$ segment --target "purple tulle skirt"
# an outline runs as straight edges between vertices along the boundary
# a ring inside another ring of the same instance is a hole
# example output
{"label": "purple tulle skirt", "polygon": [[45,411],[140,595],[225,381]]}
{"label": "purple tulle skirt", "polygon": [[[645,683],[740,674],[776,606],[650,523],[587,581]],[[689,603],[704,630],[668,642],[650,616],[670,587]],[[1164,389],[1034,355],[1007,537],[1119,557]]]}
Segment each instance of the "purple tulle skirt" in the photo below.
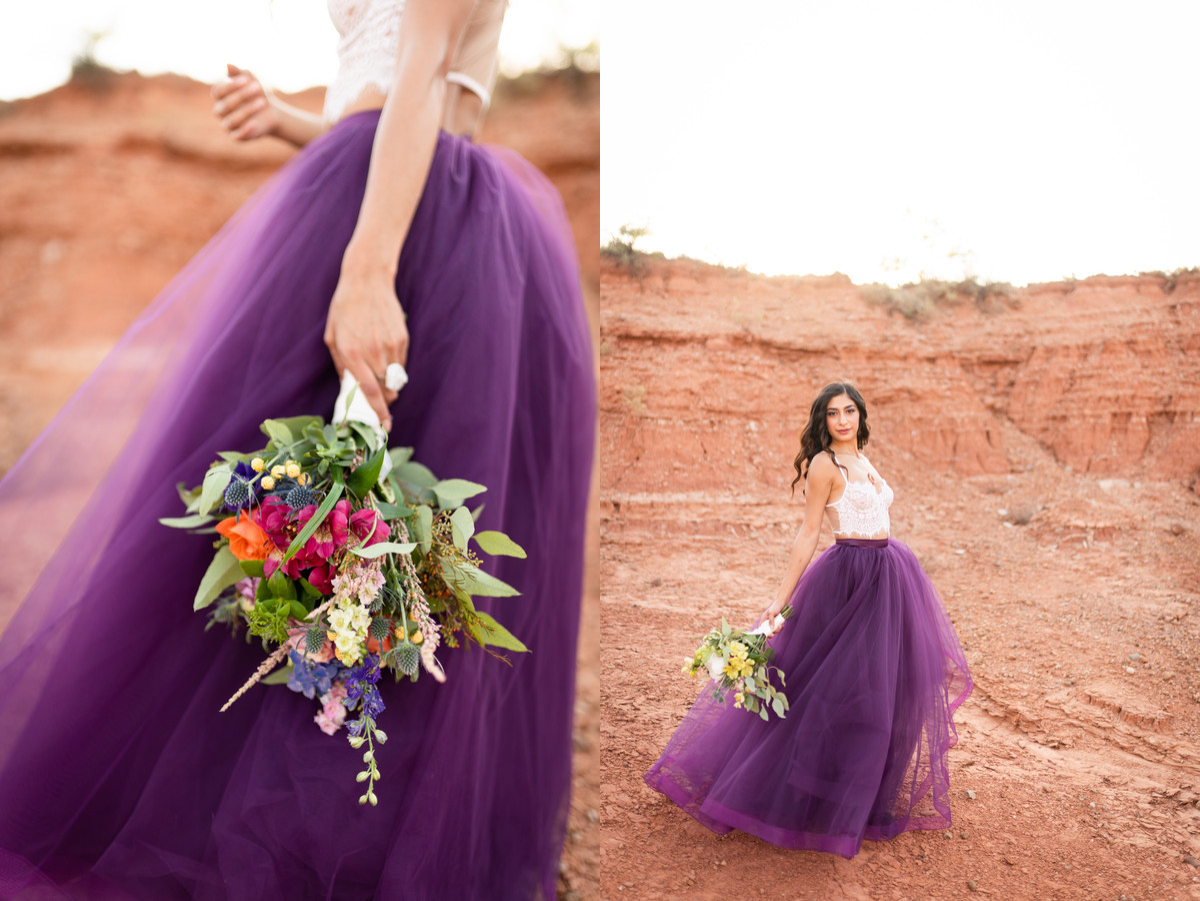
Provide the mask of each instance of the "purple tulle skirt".
{"label": "purple tulle skirt", "polygon": [[224,715],[218,710],[265,655],[192,611],[191,599],[213,552],[207,540],[158,525],[157,518],[181,515],[176,483],[197,484],[218,451],[259,447],[263,418],[331,413],[339,382],[322,339],[329,304],[362,198],[378,113],[353,114],[296,156],[251,199],[132,326],[112,353],[0,484],[0,564],[6,592],[26,598],[0,640],[0,897],[7,899],[553,899],[571,784],[571,730],[586,507],[595,422],[594,370],[574,251],[561,202],[545,178],[517,156],[442,134],[395,280],[410,329],[409,383],[393,407],[392,445],[407,445],[438,474],[488,485],[478,528],[503,530],[529,551],[529,560],[503,559],[491,568],[522,595],[481,603],[533,649],[507,665],[478,650],[444,650],[447,683],[380,683],[387,709],[378,722],[391,738],[379,751],[379,807],[358,807],[360,754],[315,725],[316,703],[281,686],[256,686]]}
{"label": "purple tulle skirt", "polygon": [[782,721],[772,713],[769,721],[714,699],[711,683],[702,693],[645,779],[701,823],[719,834],[739,829],[782,847],[821,850],[852,858],[864,840],[884,840],[910,829],[935,829],[950,825],[947,753],[957,739],[951,715],[971,692],[972,681],[959,643],[935,589],[910,550],[897,540],[841,540],[817,558],[802,578],[790,600],[797,613],[770,642],[776,652],[774,663],[785,675],[790,710]]}

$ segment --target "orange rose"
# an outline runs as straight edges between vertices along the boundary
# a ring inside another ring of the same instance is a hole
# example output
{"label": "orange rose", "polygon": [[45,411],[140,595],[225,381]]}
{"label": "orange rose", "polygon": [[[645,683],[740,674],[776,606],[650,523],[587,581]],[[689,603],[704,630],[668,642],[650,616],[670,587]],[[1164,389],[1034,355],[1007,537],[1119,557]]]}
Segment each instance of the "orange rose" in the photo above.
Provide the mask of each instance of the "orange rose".
{"label": "orange rose", "polygon": [[219,534],[229,539],[231,553],[238,560],[265,560],[270,546],[270,539],[266,532],[247,516],[228,518],[219,523],[216,528]]}

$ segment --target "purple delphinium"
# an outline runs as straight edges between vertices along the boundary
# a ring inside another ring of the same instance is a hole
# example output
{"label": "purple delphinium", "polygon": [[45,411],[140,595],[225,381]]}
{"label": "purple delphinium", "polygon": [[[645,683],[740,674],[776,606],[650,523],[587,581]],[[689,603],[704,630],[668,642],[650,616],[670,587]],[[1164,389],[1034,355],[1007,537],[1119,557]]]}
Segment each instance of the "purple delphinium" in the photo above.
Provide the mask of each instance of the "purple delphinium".
{"label": "purple delphinium", "polygon": [[379,658],[374,655],[368,655],[359,666],[351,669],[347,672],[345,679],[347,694],[345,704],[348,709],[359,708],[360,717],[348,725],[349,732],[356,736],[361,734],[366,725],[365,719],[375,720],[385,707],[376,685],[380,678]]}
{"label": "purple delphinium", "polygon": [[324,664],[308,662],[296,649],[289,652],[289,658],[293,665],[293,671],[287,684],[289,689],[303,694],[310,699],[321,697],[331,690],[332,682],[341,669],[341,665],[334,660]]}

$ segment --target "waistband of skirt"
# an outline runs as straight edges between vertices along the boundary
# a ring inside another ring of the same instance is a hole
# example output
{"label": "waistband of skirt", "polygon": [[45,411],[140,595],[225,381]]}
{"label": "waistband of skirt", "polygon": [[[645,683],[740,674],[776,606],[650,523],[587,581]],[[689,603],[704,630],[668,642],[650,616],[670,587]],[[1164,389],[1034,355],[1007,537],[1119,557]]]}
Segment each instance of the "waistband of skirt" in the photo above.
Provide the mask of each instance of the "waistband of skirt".
{"label": "waistband of skirt", "polygon": [[889,544],[889,538],[886,537],[878,539],[838,538],[835,539],[835,544],[863,548],[886,548]]}

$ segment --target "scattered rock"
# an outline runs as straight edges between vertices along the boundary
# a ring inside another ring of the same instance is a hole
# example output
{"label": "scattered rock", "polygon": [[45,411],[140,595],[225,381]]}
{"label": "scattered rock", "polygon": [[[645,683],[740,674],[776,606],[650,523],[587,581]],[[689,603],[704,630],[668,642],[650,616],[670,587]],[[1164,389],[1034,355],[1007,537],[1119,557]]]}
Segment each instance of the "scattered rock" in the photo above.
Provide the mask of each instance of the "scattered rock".
{"label": "scattered rock", "polygon": [[1200,860],[1191,855],[1185,855],[1183,859],[1185,863],[1193,867],[1200,868]]}
{"label": "scattered rock", "polygon": [[972,892],[978,892],[978,885],[975,879],[971,879],[967,881],[967,885],[968,889]]}
{"label": "scattered rock", "polygon": [[588,809],[586,815],[588,821],[594,824],[599,823],[599,816],[598,812],[594,809]]}
{"label": "scattered rock", "polygon": [[963,830],[960,834],[960,838],[964,840],[968,839],[969,838],[969,834],[967,830]]}
{"label": "scattered rock", "polygon": [[651,587],[660,587],[662,584],[662,577],[656,577],[651,579],[649,583]]}
{"label": "scattered rock", "polygon": [[966,790],[965,795],[969,800],[976,800],[976,794],[974,790]]}
{"label": "scattered rock", "polygon": [[1137,653],[1131,653],[1129,656],[1129,660],[1136,662],[1141,659],[1141,655]]}
{"label": "scattered rock", "polygon": [[1127,666],[1124,669],[1127,674],[1134,674],[1137,672],[1136,671],[1133,667]]}

